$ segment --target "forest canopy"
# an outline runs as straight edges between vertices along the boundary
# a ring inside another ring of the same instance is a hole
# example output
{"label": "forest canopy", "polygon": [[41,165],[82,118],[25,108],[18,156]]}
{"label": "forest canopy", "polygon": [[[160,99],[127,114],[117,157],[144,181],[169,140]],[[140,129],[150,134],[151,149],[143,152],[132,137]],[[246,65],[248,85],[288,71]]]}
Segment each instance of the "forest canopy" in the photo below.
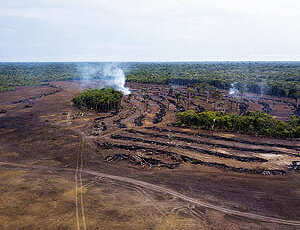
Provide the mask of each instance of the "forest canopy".
{"label": "forest canopy", "polygon": [[80,94],[73,98],[73,103],[77,106],[81,108],[83,107],[89,109],[93,109],[99,112],[107,112],[113,110],[113,109],[118,110],[120,106],[123,95],[122,93],[111,88],[106,88],[102,89],[88,89],[80,93]]}
{"label": "forest canopy", "polygon": [[[125,71],[127,80],[128,81],[144,83],[152,83],[182,85],[192,85],[204,83],[208,84],[219,89],[229,89],[233,83],[236,88],[242,92],[249,92],[274,96],[295,98],[299,98],[300,94],[300,62],[189,62],[167,63],[152,63],[120,63],[119,66]],[[29,86],[42,84],[49,81],[72,80],[80,80],[82,74],[81,67],[85,65],[104,65],[104,63],[77,63],[0,63],[0,92],[9,90],[13,90],[18,86]]]}
{"label": "forest canopy", "polygon": [[182,126],[194,126],[209,130],[217,130],[234,131],[242,133],[255,135],[259,135],[278,138],[300,138],[300,117],[292,116],[290,121],[286,122],[279,120],[274,119],[273,117],[265,113],[261,112],[249,112],[244,116],[240,116],[233,114],[228,114],[217,112],[208,111],[200,113],[196,113],[194,110],[190,110],[183,112],[179,112],[176,117],[177,119],[177,125]]}
{"label": "forest canopy", "polygon": [[177,85],[191,85],[205,83],[210,85],[219,89],[229,89],[234,84],[237,89],[242,92],[249,92],[259,94],[264,94],[274,96],[295,98],[299,97],[300,85],[300,62],[202,62],[198,63],[144,63],[138,64],[131,68],[127,75],[127,80],[136,82],[145,83],[172,84]]}

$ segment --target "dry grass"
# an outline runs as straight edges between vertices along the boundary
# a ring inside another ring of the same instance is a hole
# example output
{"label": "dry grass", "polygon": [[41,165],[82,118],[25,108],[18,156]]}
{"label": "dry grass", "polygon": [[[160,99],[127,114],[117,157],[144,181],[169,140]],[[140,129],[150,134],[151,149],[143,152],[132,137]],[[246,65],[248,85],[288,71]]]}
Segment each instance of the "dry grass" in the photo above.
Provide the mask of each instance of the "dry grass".
{"label": "dry grass", "polygon": [[[0,230],[42,229],[59,229],[76,229],[75,202],[75,186],[70,176],[64,177],[57,175],[42,174],[41,172],[37,172],[8,169],[0,169],[0,185],[1,189],[0,206]],[[122,230],[155,229],[159,230],[170,229],[197,229],[205,223],[197,221],[191,217],[184,217],[177,214],[162,214],[170,208],[167,202],[163,202],[164,205],[162,213],[155,207],[160,201],[145,198],[144,193],[133,189],[128,189],[109,182],[102,182],[95,184],[93,181],[85,182],[89,185],[77,189],[83,191],[88,229],[101,229],[105,230],[118,229]]]}

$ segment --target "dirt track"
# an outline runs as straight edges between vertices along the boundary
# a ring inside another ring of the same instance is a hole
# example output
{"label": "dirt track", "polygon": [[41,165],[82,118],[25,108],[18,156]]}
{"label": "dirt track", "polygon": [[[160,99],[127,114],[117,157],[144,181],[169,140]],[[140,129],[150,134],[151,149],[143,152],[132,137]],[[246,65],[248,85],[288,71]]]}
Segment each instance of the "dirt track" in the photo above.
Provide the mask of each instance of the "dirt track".
{"label": "dirt track", "polygon": [[[93,200],[86,194],[84,187],[91,183],[89,177],[100,176],[114,182],[121,191],[122,203],[128,208],[136,208],[126,201],[126,194],[145,189],[149,195],[141,195],[145,192],[139,192],[141,199],[154,200],[148,214],[164,213],[171,215],[179,213],[179,218],[193,217],[193,221],[199,222],[199,212],[208,227],[203,229],[297,229],[299,225],[300,185],[299,174],[288,169],[291,162],[299,160],[299,142],[291,140],[280,140],[225,133],[174,127],[175,113],[176,106],[167,102],[166,98],[171,99],[165,86],[151,86],[148,91],[151,98],[146,107],[142,96],[141,87],[150,87],[136,84],[130,87],[136,89],[130,102],[125,96],[120,113],[96,113],[92,111],[82,111],[72,106],[71,99],[79,90],[76,82],[59,82],[54,84],[61,86],[62,90],[49,96],[33,99],[31,107],[25,108],[25,103],[12,104],[13,101],[22,99],[23,91],[17,91],[1,95],[5,103],[4,107],[8,112],[0,116],[0,162],[10,162],[10,166],[41,169],[32,177],[37,177],[45,171],[45,177],[50,176],[49,171],[67,178],[74,191],[70,210],[75,216],[70,219],[74,225],[71,229],[94,229],[90,226],[103,226],[95,221],[101,211],[96,212],[98,207],[91,208],[90,205],[99,202],[101,207],[103,194],[98,190],[93,195],[98,198]],[[150,164],[119,159],[107,162],[107,156],[126,155],[136,159],[149,159]],[[31,98],[41,94],[39,87],[22,90],[29,90],[27,97]],[[176,206],[176,197],[183,206],[193,205],[197,206],[195,216],[193,209]],[[201,100],[193,98],[195,104],[200,104],[207,108],[211,107]],[[286,174],[270,174],[271,170],[283,170]],[[130,187],[129,191],[121,190],[122,186]],[[109,213],[103,216],[111,219],[113,214]],[[10,211],[6,216],[13,217],[14,211]],[[101,131],[102,121],[107,128]],[[162,165],[179,165],[169,168]],[[185,211],[172,212],[173,208]],[[136,123],[138,117],[143,117],[140,121]],[[201,223],[194,228],[200,229]],[[151,164],[156,161],[163,164]],[[109,219],[108,224],[114,223]],[[100,189],[101,185],[94,188]],[[117,220],[116,223],[123,224]],[[77,212],[78,224],[76,220]]]}
{"label": "dirt track", "polygon": [[[300,221],[295,221],[287,220],[276,218],[264,216],[251,213],[247,213],[233,210],[222,207],[209,204],[185,195],[179,193],[170,189],[159,186],[127,177],[116,176],[103,173],[90,170],[80,170],[82,173],[108,178],[113,180],[120,181],[136,185],[158,192],[162,192],[192,203],[207,208],[222,212],[227,214],[239,216],[249,218],[256,220],[265,222],[269,222],[288,225],[295,226],[300,226]],[[71,169],[57,168],[41,166],[31,165],[20,164],[5,162],[0,162],[0,165],[5,166],[10,166],[26,168],[37,169],[42,169],[66,171],[77,171],[77,169]]]}

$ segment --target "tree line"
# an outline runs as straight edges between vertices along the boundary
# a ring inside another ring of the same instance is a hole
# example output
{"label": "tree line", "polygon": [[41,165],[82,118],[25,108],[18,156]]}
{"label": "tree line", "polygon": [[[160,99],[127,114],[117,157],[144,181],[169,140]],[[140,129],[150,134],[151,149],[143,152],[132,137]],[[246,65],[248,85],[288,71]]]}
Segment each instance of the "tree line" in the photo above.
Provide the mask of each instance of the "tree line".
{"label": "tree line", "polygon": [[300,90],[300,63],[294,62],[223,62],[215,63],[144,63],[136,64],[128,71],[127,76],[128,81],[144,83],[173,84],[178,85],[192,85],[205,83],[217,88],[228,90],[234,83],[238,91],[282,97],[299,98]]}
{"label": "tree line", "polygon": [[257,111],[258,112],[247,112],[245,116],[240,116],[233,114],[229,114],[218,112],[209,111],[198,113],[192,110],[177,113],[176,118],[177,119],[176,124],[180,126],[194,126],[199,127],[203,129],[210,130],[218,130],[231,131],[248,134],[255,135],[259,135],[277,138],[300,138],[300,117],[292,116],[289,122],[285,122],[280,120],[275,119],[271,116],[265,113]]}
{"label": "tree line", "polygon": [[[283,97],[300,98],[300,62],[207,62],[197,63],[193,62],[189,63],[185,63],[121,63],[120,67],[125,70],[126,74],[127,80],[136,82],[184,85],[192,85],[204,83],[208,84],[219,89],[229,89],[233,83],[239,91]],[[16,86],[25,86],[38,85],[48,81],[69,80],[80,79],[83,73],[78,70],[78,66],[87,64],[85,63],[0,63],[0,91],[14,90]],[[95,65],[103,65],[103,63],[92,63]]]}

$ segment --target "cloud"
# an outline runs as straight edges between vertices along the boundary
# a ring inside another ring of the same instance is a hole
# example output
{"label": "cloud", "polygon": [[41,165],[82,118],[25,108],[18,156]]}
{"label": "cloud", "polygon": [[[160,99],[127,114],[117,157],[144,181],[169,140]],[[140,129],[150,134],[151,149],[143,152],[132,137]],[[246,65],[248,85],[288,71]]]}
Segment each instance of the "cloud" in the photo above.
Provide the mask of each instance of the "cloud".
{"label": "cloud", "polygon": [[56,60],[83,60],[117,60],[121,61],[132,60],[198,60],[219,59],[257,59],[261,58],[276,59],[286,58],[293,59],[299,59],[300,50],[298,39],[300,35],[300,2],[295,0],[253,0],[249,1],[227,0],[153,0],[149,1],[143,0],[26,0],[7,1],[1,0],[0,17],[0,48],[1,46],[0,61],[11,60]]}

